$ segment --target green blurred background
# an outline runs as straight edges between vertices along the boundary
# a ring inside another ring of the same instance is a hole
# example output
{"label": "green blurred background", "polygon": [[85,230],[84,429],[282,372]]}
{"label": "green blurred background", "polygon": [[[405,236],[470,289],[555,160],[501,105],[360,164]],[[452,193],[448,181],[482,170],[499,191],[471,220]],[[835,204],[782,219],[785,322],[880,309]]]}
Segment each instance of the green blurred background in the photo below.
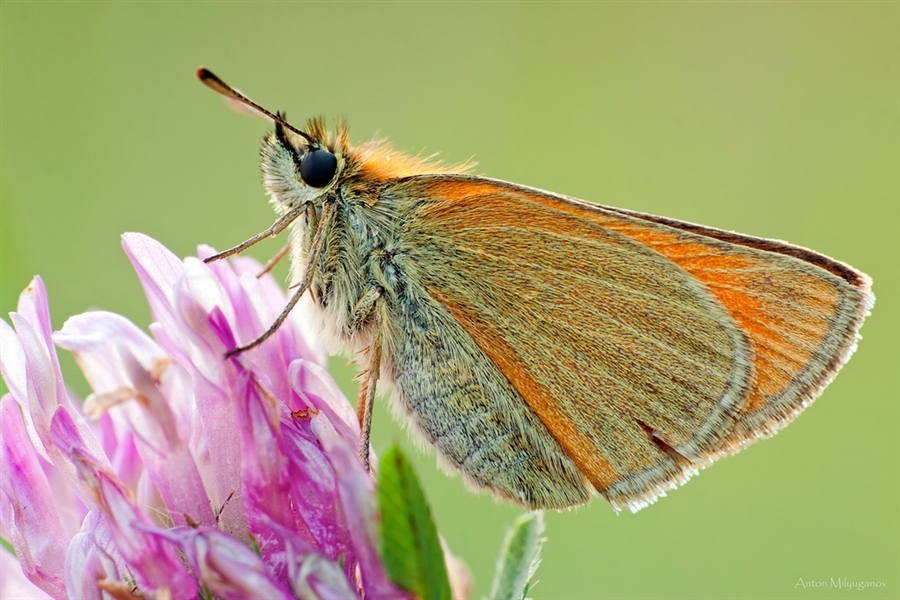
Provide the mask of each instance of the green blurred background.
{"label": "green blurred background", "polygon": [[[401,150],[436,152],[449,161],[478,160],[475,172],[604,203],[804,245],[845,261],[873,276],[878,300],[857,353],[813,409],[777,437],[722,462],[640,514],[614,514],[602,500],[576,511],[548,515],[548,541],[533,598],[842,598],[844,589],[798,587],[798,581],[881,581],[853,598],[900,596],[900,464],[898,394],[898,295],[900,19],[898,3],[461,3],[2,3],[2,60],[2,313],[13,311],[19,292],[36,273],[47,281],[55,328],[70,315],[96,307],[119,312],[145,327],[150,314],[118,240],[122,231],[144,231],[183,256],[203,242],[224,249],[265,228],[275,219],[260,186],[257,151],[267,123],[231,112],[193,76],[202,63],[272,110],[284,110],[297,123],[310,115],[348,116],[355,140],[388,135]],[[475,575],[474,597],[488,593],[497,548],[518,510],[465,490],[461,480],[438,471],[432,454],[416,451],[380,403],[372,437],[377,452],[399,440],[414,458],[444,537]],[[351,369],[338,357],[330,365],[348,397],[356,398]],[[70,359],[64,360],[69,381],[83,395],[88,388]],[[264,260],[280,246],[274,240],[250,252]]]}

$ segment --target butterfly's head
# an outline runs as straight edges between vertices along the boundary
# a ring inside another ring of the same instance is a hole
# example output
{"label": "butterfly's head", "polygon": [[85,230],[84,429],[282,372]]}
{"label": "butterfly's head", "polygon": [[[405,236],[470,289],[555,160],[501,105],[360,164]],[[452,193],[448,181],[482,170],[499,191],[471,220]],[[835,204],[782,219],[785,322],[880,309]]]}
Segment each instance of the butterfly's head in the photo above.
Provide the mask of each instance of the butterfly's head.
{"label": "butterfly's head", "polygon": [[304,131],[288,125],[282,114],[276,114],[275,129],[264,138],[261,150],[261,166],[264,186],[277,210],[282,213],[304,204],[320,205],[324,197],[335,189],[347,168],[348,150],[346,131],[343,126],[337,134],[328,133],[321,120],[311,120]]}

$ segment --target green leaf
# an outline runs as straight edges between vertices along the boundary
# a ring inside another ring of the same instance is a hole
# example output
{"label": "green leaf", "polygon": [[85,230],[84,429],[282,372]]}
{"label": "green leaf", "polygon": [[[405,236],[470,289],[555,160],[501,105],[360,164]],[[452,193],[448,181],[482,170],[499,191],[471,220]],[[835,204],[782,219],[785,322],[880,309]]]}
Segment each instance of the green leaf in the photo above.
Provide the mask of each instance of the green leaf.
{"label": "green leaf", "polygon": [[545,527],[542,512],[532,512],[521,516],[508,531],[497,563],[497,569],[489,598],[493,600],[523,600],[533,584],[533,578],[540,561],[540,553],[545,539],[543,535]]}
{"label": "green leaf", "polygon": [[13,548],[12,544],[4,538],[0,537],[0,546],[8,551],[14,556],[16,556],[15,550]]}
{"label": "green leaf", "polygon": [[424,600],[451,600],[451,591],[443,551],[430,510],[417,478],[408,460],[398,446],[393,446],[380,460],[379,467],[377,500],[381,514],[381,554],[388,577],[397,585]]}

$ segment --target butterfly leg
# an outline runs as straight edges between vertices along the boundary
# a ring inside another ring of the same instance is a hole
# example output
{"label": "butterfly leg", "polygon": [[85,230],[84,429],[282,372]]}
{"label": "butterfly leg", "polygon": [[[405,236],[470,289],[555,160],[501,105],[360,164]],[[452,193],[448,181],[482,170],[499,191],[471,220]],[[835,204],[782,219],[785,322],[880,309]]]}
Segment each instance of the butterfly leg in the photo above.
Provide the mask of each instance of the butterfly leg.
{"label": "butterfly leg", "polygon": [[351,315],[351,326],[355,331],[359,331],[373,314],[375,318],[374,334],[369,349],[369,364],[365,372],[359,394],[357,405],[357,416],[359,420],[361,430],[360,441],[360,457],[366,470],[369,471],[369,455],[370,435],[375,393],[380,370],[381,348],[381,338],[380,323],[376,309],[377,302],[382,296],[384,292],[380,286],[376,286],[369,289],[355,306]]}
{"label": "butterfly leg", "polygon": [[210,263],[242,252],[253,245],[266,238],[275,236],[285,229],[292,222],[304,212],[306,211],[306,205],[301,205],[294,208],[278,219],[272,226],[242,243],[234,247],[204,259],[204,263]]}
{"label": "butterfly leg", "polygon": [[260,278],[271,271],[278,263],[282,259],[287,255],[291,248],[291,244],[289,241],[276,255],[267,262],[262,271],[257,274],[257,278]]}
{"label": "butterfly leg", "polygon": [[369,458],[370,435],[375,394],[380,369],[381,351],[380,344],[374,344],[370,349],[369,366],[364,377],[364,383],[361,387],[357,412],[361,419],[360,447],[359,452],[364,468],[368,471],[370,467]]}
{"label": "butterfly leg", "polygon": [[[226,352],[226,358],[231,358],[258,345],[274,334],[288,316],[293,308],[309,287],[310,282],[316,271],[317,259],[326,239],[325,231],[330,226],[333,202],[327,202],[323,205],[321,222],[315,233],[304,271],[304,276],[287,305],[271,326],[265,332],[249,343]],[[206,260],[207,262],[231,251],[227,251]]]}

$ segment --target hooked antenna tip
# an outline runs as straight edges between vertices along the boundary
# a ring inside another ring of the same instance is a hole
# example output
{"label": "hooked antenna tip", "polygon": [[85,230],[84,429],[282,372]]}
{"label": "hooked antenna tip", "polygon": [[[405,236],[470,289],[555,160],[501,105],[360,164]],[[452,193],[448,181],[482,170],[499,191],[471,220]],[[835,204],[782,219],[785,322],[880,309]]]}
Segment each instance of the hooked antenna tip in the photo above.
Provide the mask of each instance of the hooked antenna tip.
{"label": "hooked antenna tip", "polygon": [[197,69],[197,76],[200,81],[208,87],[222,95],[231,96],[231,88],[221,79],[209,70],[202,66]]}

